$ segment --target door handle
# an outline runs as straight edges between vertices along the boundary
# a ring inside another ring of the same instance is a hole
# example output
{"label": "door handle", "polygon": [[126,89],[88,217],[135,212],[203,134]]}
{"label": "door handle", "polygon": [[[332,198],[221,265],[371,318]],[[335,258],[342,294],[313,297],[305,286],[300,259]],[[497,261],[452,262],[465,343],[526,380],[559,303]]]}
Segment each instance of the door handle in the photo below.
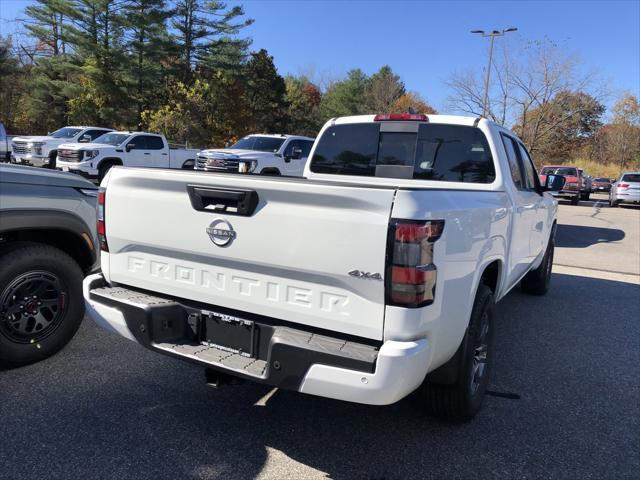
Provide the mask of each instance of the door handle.
{"label": "door handle", "polygon": [[144,155],[150,155],[150,153],[149,152],[145,152]]}

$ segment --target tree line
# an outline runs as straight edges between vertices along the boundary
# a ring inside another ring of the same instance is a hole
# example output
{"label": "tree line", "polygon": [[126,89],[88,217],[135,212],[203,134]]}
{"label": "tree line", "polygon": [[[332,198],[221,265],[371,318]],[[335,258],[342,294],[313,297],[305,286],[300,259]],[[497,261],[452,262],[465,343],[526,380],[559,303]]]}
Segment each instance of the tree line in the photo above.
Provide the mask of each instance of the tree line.
{"label": "tree line", "polygon": [[416,92],[407,92],[401,79],[386,65],[370,77],[357,68],[323,90],[305,75],[282,77],[277,71],[273,59],[266,50],[250,51],[251,40],[242,37],[242,30],[253,22],[240,6],[229,8],[224,2],[207,0],[39,0],[25,10],[25,27],[29,42],[17,42],[10,38],[0,38],[0,116],[11,131],[42,133],[66,124],[88,124],[130,129],[145,129],[163,132],[174,141],[203,146],[219,146],[252,132],[289,132],[314,136],[327,118],[373,111],[386,112],[409,108],[426,113],[436,112]]}
{"label": "tree line", "polygon": [[[228,7],[224,2],[211,0],[38,0],[25,9],[25,39],[0,37],[0,117],[11,132],[43,133],[67,124],[86,124],[161,132],[175,142],[204,147],[221,146],[252,132],[293,133],[315,136],[326,119],[344,115],[400,112],[437,113],[419,94],[407,90],[401,78],[388,65],[369,76],[358,68],[322,84],[310,75],[279,75],[272,56],[265,50],[251,51],[251,39],[244,37],[244,29],[253,23],[241,6]],[[551,162],[583,162],[597,175],[616,168],[640,168],[640,111],[636,95],[621,94],[609,112],[604,105],[609,94],[594,74],[585,72],[579,60],[553,41],[547,40],[505,44],[496,51],[487,117],[517,131],[539,164]],[[450,93],[446,109],[453,113],[482,114],[484,72],[465,70],[454,72],[445,81]]]}

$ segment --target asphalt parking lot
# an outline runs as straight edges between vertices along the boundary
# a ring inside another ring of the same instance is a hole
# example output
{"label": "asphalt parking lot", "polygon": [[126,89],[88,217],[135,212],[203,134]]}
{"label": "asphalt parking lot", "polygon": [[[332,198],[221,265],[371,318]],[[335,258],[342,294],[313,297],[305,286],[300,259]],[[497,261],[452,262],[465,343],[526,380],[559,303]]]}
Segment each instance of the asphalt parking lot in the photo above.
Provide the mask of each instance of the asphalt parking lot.
{"label": "asphalt parking lot", "polygon": [[469,424],[451,426],[423,416],[409,399],[388,407],[361,406],[248,384],[215,390],[205,386],[200,368],[149,352],[136,344],[101,331],[88,318],[71,344],[55,357],[30,367],[0,371],[0,478],[15,479],[50,478],[265,478],[409,479],[413,478],[637,478],[640,464],[640,217],[640,208],[610,208],[596,200],[561,206],[552,289],[546,297],[531,297],[514,290],[498,306],[497,354],[491,390],[481,414]]}

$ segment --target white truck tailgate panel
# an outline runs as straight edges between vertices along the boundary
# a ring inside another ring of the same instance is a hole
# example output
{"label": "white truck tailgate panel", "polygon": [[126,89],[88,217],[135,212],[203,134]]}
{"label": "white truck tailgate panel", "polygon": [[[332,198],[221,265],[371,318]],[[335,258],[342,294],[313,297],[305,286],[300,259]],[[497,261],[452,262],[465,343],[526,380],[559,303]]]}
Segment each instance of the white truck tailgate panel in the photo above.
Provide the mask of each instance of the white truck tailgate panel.
{"label": "white truck tailgate panel", "polygon": [[[384,281],[350,276],[349,271],[357,270],[384,275],[388,224],[395,190],[319,183],[239,175],[206,174],[193,172],[147,170],[115,168],[109,174],[105,211],[109,256],[108,281],[205,303],[258,314],[306,325],[374,339],[382,339],[384,316]],[[256,190],[260,201],[252,217],[194,210],[187,192],[187,185]],[[213,221],[221,218],[228,220],[237,236],[228,246],[220,247],[213,243],[206,230]]]}

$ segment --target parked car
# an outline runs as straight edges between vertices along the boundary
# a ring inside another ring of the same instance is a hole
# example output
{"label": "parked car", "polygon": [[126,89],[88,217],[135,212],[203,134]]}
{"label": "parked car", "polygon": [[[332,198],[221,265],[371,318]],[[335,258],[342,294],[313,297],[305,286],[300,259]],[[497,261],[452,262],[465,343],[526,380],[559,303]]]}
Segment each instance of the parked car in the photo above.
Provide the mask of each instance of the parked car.
{"label": "parked car", "polygon": [[0,120],[0,162],[9,162],[11,153],[8,137],[3,123]]}
{"label": "parked car", "polygon": [[34,362],[50,356],[67,344],[78,328],[84,315],[84,303],[82,295],[82,280],[94,267],[98,247],[95,226],[97,187],[78,177],[60,172],[13,165],[1,164],[0,169],[0,364],[19,365]]}
{"label": "parked car", "polygon": [[598,177],[592,180],[592,188],[594,192],[609,192],[611,189],[611,179],[604,177]]}
{"label": "parked car", "polygon": [[494,360],[494,303],[520,283],[525,293],[544,294],[550,286],[557,202],[544,191],[564,187],[564,176],[549,175],[541,186],[526,148],[513,133],[486,119],[451,116],[401,114],[334,118],[324,126],[311,151],[304,178],[275,179],[267,176],[216,175],[135,169],[112,169],[104,179],[99,195],[99,228],[103,271],[85,279],[84,293],[90,314],[98,324],[152,350],[205,367],[209,382],[220,383],[229,375],[325,397],[368,404],[392,404],[418,389],[417,398],[429,413],[454,420],[469,420],[480,408]]}
{"label": "parked car", "polygon": [[610,191],[609,201],[610,207],[616,207],[621,204],[640,203],[640,172],[626,172],[621,175],[619,180],[613,184]]}
{"label": "parked car", "polygon": [[580,199],[582,195],[581,190],[583,183],[582,177],[579,169],[575,166],[551,165],[545,165],[540,172],[540,182],[544,185],[547,175],[560,175],[565,177],[566,181],[565,185],[562,191],[554,193],[557,198],[566,198],[570,200],[572,205],[578,205]]}
{"label": "parked car", "polygon": [[246,136],[229,148],[204,150],[198,153],[195,169],[210,172],[250,173],[270,175],[302,176],[307,158],[314,142],[314,138],[290,135],[261,135],[256,134]]}
{"label": "parked car", "polygon": [[63,144],[59,147],[57,164],[62,171],[76,173],[90,179],[102,180],[111,167],[118,165],[137,167],[143,167],[193,169],[198,150],[175,147],[169,144],[163,135],[144,132],[136,132],[122,131],[120,132],[110,132],[97,138],[91,143],[71,143]]}
{"label": "parked car", "polygon": [[12,163],[41,167],[55,168],[55,164],[58,147],[62,144],[68,142],[73,142],[88,143],[107,132],[113,130],[107,128],[86,126],[68,126],[60,129],[45,136],[32,136],[14,137],[12,141]]}
{"label": "parked car", "polygon": [[590,196],[592,192],[592,177],[586,174],[582,169],[578,169],[581,180],[580,197],[581,200],[589,200]]}

